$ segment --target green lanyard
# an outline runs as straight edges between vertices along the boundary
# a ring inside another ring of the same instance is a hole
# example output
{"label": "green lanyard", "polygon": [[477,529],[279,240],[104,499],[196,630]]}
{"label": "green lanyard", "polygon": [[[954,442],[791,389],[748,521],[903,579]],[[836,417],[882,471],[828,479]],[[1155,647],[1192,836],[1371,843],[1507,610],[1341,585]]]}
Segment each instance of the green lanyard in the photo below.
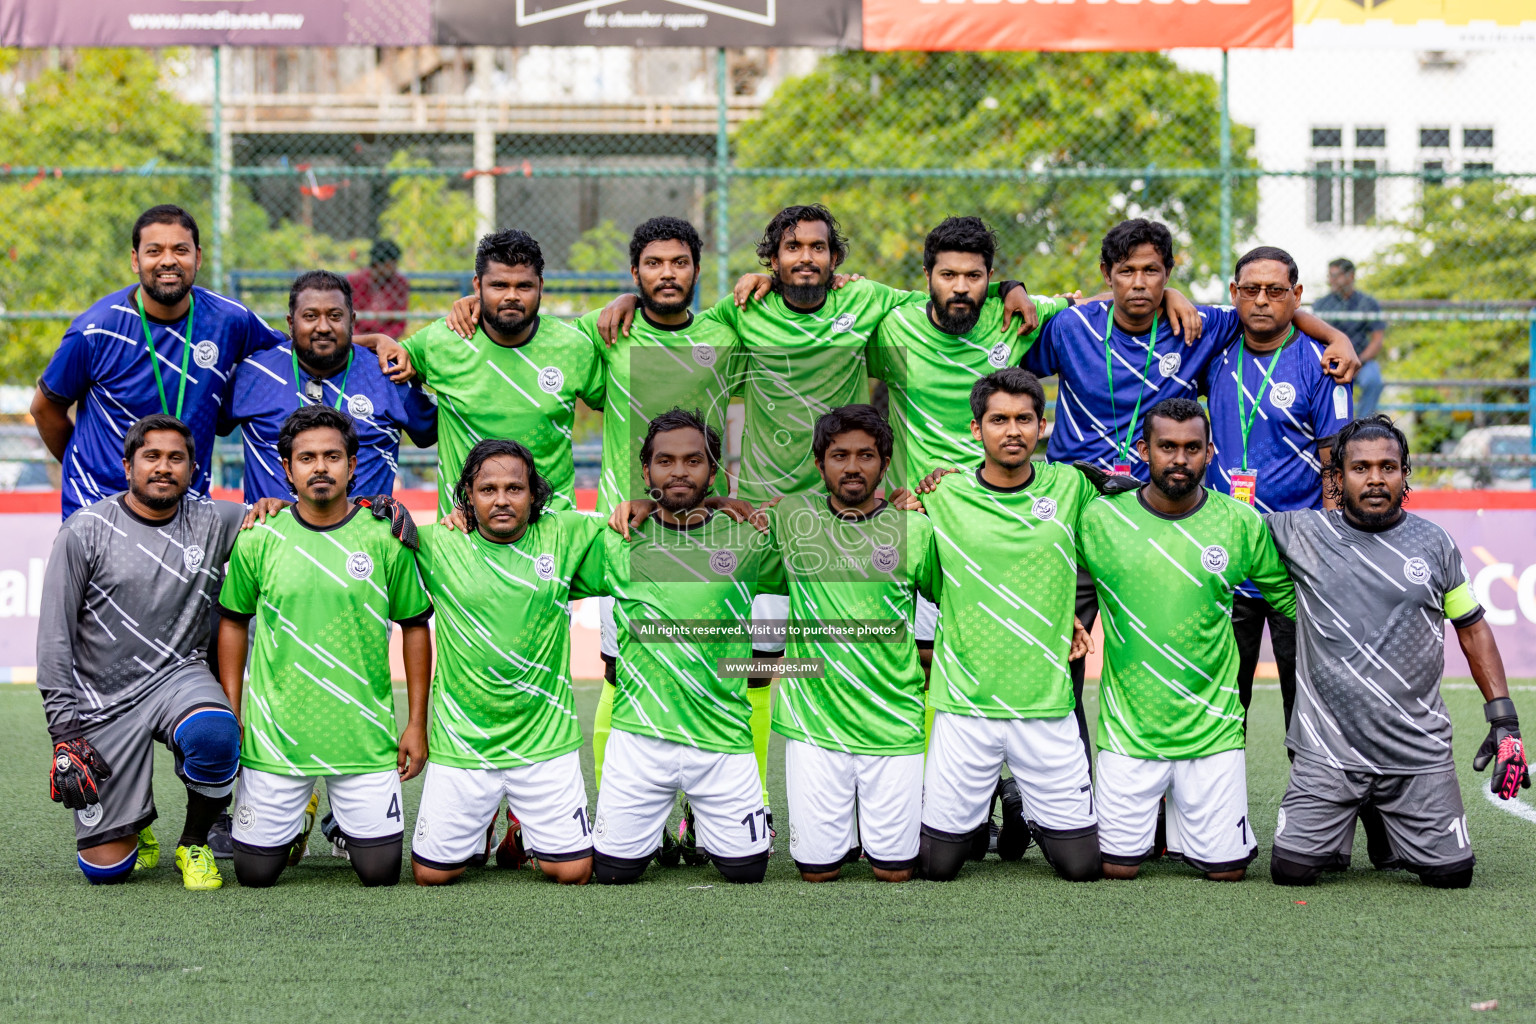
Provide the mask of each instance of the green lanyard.
{"label": "green lanyard", "polygon": [[[1154,357],[1158,315],[1155,312],[1148,338],[1147,357],[1142,374],[1143,382],[1134,405],[1130,425],[1123,440],[1118,444],[1118,461],[1124,463],[1126,458],[1131,436],[1135,433],[1136,423],[1143,398],[1146,392],[1146,379]],[[1104,337],[1104,348],[1106,364],[1106,374],[1113,421],[1118,419],[1115,397],[1115,390],[1112,368],[1112,357],[1110,341],[1113,327],[1113,303],[1110,304]]]}
{"label": "green lanyard", "polygon": [[[349,348],[348,359],[339,388],[339,394],[334,406],[339,412],[344,402],[346,385],[355,352],[355,350]],[[300,370],[296,355],[296,345],[290,340],[291,353],[295,385],[301,400],[301,407],[304,403],[303,390],[300,380]]]}
{"label": "green lanyard", "polygon": [[[142,288],[135,290],[135,297],[154,379],[163,413],[171,415],[158,362],[158,356],[153,342],[150,325],[142,300]],[[179,386],[175,417],[181,420],[188,377],[188,366],[192,348],[191,340],[195,303],[195,292],[188,291],[189,308],[182,338],[183,348],[181,367],[181,381]]]}
{"label": "green lanyard", "polygon": [[1253,407],[1245,414],[1243,407],[1245,390],[1243,359],[1246,345],[1240,346],[1237,402],[1242,442],[1242,472],[1248,472],[1247,456],[1249,436],[1257,415],[1264,393],[1279,357],[1295,332],[1294,325],[1280,347],[1276,351],[1268,367],[1265,371],[1255,397]]}

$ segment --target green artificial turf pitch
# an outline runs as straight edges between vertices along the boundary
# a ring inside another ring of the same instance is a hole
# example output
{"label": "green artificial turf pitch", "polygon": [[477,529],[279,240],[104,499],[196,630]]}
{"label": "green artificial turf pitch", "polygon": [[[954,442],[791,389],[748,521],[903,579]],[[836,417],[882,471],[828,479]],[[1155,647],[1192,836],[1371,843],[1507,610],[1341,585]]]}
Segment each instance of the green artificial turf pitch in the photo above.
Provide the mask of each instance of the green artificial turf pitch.
{"label": "green artificial turf pitch", "polygon": [[[776,737],[769,764],[780,833],[766,884],[726,885],[712,867],[650,870],[636,887],[561,889],[534,872],[477,871],[452,887],[423,891],[404,879],[393,889],[364,890],[315,834],[310,858],[267,891],[242,891],[225,861],[226,888],[213,893],[186,893],[171,862],[185,799],[163,748],[156,763],[163,851],[160,868],[123,886],[91,888],[76,869],[69,815],[47,799],[48,747],[38,695],[31,687],[0,687],[0,938],[0,1021],[233,1021],[401,1022],[728,1021],[938,1022],[942,1021],[1365,1022],[1536,1020],[1532,928],[1536,921],[1536,823],[1489,805],[1468,762],[1483,734],[1480,697],[1466,685],[1447,692],[1478,870],[1470,891],[1429,891],[1408,874],[1372,872],[1359,836],[1354,869],[1307,890],[1275,888],[1267,879],[1268,843],[1286,776],[1277,691],[1256,694],[1249,761],[1250,809],[1262,845],[1249,881],[1210,883],[1175,863],[1151,864],[1137,881],[1072,884],[1056,880],[1033,848],[1022,862],[970,864],[955,883],[880,884],[861,863],[834,884],[801,883],[788,854],[781,743]],[[577,690],[584,726],[592,716],[597,686],[583,682]],[[421,782],[406,786],[410,823]],[[1469,1004],[1494,999],[1498,1010],[1474,1013]],[[1529,686],[1514,694],[1536,714]]]}

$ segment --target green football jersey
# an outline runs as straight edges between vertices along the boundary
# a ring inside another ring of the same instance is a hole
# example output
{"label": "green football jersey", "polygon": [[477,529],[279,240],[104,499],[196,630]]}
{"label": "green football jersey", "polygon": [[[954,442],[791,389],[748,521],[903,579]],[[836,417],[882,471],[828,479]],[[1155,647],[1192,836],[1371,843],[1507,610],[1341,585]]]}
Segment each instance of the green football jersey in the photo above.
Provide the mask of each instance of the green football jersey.
{"label": "green football jersey", "polygon": [[770,512],[770,538],[782,561],[789,602],[789,630],[786,658],[823,660],[824,677],[787,677],[781,681],[772,716],[773,729],[787,737],[846,753],[883,755],[921,753],[924,749],[924,679],[913,632],[916,593],[934,601],[938,597],[937,565],[932,526],[925,516],[882,505],[870,515],[849,519],[832,511],[826,493],[787,497]]}
{"label": "green football jersey", "polygon": [[1074,622],[1077,567],[1075,544],[1080,515],[1098,494],[1084,475],[1070,466],[1035,462],[1032,480],[1016,490],[1001,490],[982,481],[979,468],[943,477],[938,489],[922,499],[934,529],[942,577],[940,608],[928,699],[933,708],[950,713],[991,718],[1051,718],[1071,713],[1075,705],[1068,664]]}
{"label": "green football jersey", "polygon": [[738,524],[719,513],[690,529],[670,528],[654,516],[632,532],[629,543],[613,530],[604,530],[599,543],[604,564],[603,592],[613,597],[618,638],[617,683],[611,727],[719,753],[749,753],[753,751],[746,676],[720,677],[718,659],[752,660],[752,642],[747,630],[753,597],[762,590],[781,587],[779,563],[764,535],[748,524]]}
{"label": "green football jersey", "polygon": [[1294,589],[1260,515],[1250,506],[1206,488],[1201,504],[1181,517],[1171,518],[1151,510],[1138,490],[1095,501],[1084,515],[1078,537],[1080,557],[1094,578],[1104,624],[1105,650],[1097,746],[1133,757],[1165,760],[1198,757],[1244,747],[1244,714],[1237,687],[1238,654],[1231,621],[1232,593],[1247,578],[1282,615],[1295,618]]}
{"label": "green football jersey", "polygon": [[243,701],[242,765],[270,773],[305,776],[370,773],[396,767],[398,743],[389,659],[390,622],[424,621],[432,607],[418,576],[415,553],[392,536],[390,524],[357,506],[342,523],[320,529],[303,523],[294,506],[237,537],[220,595],[221,606],[240,616],[254,616],[254,649]]}
{"label": "green football jersey", "polygon": [[437,652],[429,749],[432,762],[463,768],[514,768],[546,760],[579,748],[582,740],[570,678],[570,599],[594,592],[601,581],[601,561],[588,555],[604,523],[593,515],[569,510],[542,514],[515,543],[503,544],[436,526],[423,529],[417,563],[437,614]]}
{"label": "green football jersey", "polygon": [[740,310],[728,294],[710,312],[735,330],[742,347],[741,372],[737,387],[746,407],[737,495],[752,502],[819,490],[823,485],[810,448],[816,419],[832,408],[870,401],[866,348],[873,339],[880,320],[897,305],[923,295],[860,279],[830,292],[823,306],[813,314],[793,311],[776,291]]}
{"label": "green football jersey", "polygon": [[512,439],[523,443],[533,453],[536,465],[553,489],[552,509],[574,507],[574,464],[571,447],[576,398],[599,410],[604,404],[602,356],[593,340],[557,317],[540,314],[534,334],[517,349],[497,345],[479,328],[469,341],[458,336],[440,319],[401,342],[417,371],[437,395],[439,406],[438,473],[438,516],[452,511],[453,493],[469,451],[482,439]]}
{"label": "green football jersey", "polygon": [[[735,332],[709,312],[676,329],[650,321],[642,309],[637,313],[627,338],[621,335],[611,347],[602,342],[595,326],[601,311],[593,311],[574,324],[595,343],[603,358],[607,401],[602,427],[602,460],[597,509],[606,515],[622,500],[647,496],[639,454],[652,417],[675,407],[700,411],[724,442],[737,348]],[[715,492],[723,496],[729,492],[729,477],[723,469],[716,476]]]}
{"label": "green football jersey", "polygon": [[1003,300],[991,297],[983,303],[977,324],[964,335],[949,334],[935,325],[929,314],[930,302],[901,304],[881,321],[875,344],[869,350],[870,375],[888,383],[890,419],[896,442],[886,488],[912,487],[935,467],[973,467],[984,459],[983,447],[971,435],[970,391],[977,379],[1003,367],[1018,366],[1048,320],[1069,306],[1066,299],[1031,297],[1039,317],[1039,327],[1023,336],[1017,335],[1017,321],[1004,331]]}

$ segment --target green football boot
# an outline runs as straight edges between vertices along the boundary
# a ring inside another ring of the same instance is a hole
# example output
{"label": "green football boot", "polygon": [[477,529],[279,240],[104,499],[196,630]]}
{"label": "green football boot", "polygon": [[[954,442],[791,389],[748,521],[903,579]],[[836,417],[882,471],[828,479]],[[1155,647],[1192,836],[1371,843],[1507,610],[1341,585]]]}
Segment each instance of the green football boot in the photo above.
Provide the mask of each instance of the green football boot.
{"label": "green football boot", "polygon": [[175,853],[175,864],[182,875],[185,888],[194,891],[204,891],[222,888],[222,879],[211,848],[205,844],[194,846],[177,846]]}
{"label": "green football boot", "polygon": [[160,845],[151,828],[147,826],[139,832],[138,841],[138,852],[134,870],[151,870],[158,866],[160,855]]}

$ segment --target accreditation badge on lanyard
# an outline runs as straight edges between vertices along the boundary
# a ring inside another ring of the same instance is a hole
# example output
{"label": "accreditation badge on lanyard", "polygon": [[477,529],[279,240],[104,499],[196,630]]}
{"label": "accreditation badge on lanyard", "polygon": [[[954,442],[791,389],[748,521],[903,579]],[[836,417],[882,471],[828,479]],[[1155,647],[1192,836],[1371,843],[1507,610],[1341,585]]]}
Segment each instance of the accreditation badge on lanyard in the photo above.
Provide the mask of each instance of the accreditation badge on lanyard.
{"label": "accreditation badge on lanyard", "polygon": [[1250,506],[1255,504],[1258,473],[1254,470],[1236,472],[1230,473],[1231,487],[1231,497]]}

